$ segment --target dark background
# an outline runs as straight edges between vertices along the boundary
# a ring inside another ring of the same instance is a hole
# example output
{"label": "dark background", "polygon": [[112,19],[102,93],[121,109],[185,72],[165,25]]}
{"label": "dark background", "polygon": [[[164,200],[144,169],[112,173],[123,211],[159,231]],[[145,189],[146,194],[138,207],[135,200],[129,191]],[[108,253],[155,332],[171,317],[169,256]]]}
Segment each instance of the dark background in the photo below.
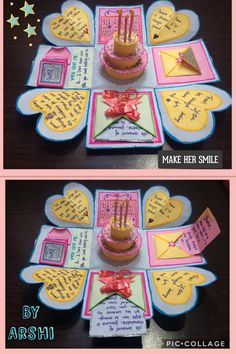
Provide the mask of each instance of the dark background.
{"label": "dark background", "polygon": [[[189,223],[195,222],[207,206],[211,209],[217,220],[221,229],[221,233],[204,252],[204,254],[209,263],[203,267],[217,274],[218,280],[209,286],[199,288],[199,299],[197,307],[185,315],[174,317],[166,317],[155,311],[154,318],[150,320],[148,334],[142,337],[133,338],[93,339],[88,337],[89,322],[80,318],[81,305],[69,311],[58,311],[47,308],[37,300],[37,293],[40,285],[32,285],[21,282],[18,275],[21,269],[29,265],[28,261],[33,249],[34,241],[42,224],[49,224],[44,214],[44,205],[46,200],[50,195],[62,193],[63,187],[68,181],[6,181],[6,213],[7,217],[6,232],[6,277],[7,281],[6,288],[6,337],[11,326],[55,326],[55,341],[6,341],[7,347],[27,347],[36,348],[40,347],[69,348],[121,348],[162,347],[162,339],[199,340],[228,340],[229,327],[229,199],[228,190],[225,183],[220,181],[109,181],[81,181],[85,186],[89,188],[94,195],[96,189],[141,189],[142,198],[147,189],[155,185],[162,185],[167,187],[172,195],[183,194],[191,200],[193,212]],[[41,305],[38,318],[34,320],[21,320],[22,305]]]}
{"label": "dark background", "polygon": [[[38,45],[46,42],[41,33],[40,27],[45,16],[54,12],[60,12],[62,0],[35,0],[28,3],[34,3],[35,16],[29,15],[25,20],[23,12],[17,10],[24,5],[24,0],[14,1],[14,6],[10,6],[10,0],[4,0],[5,10],[5,111],[4,139],[5,147],[5,162],[4,167],[8,169],[23,169],[28,168],[51,169],[112,168],[132,169],[137,168],[158,168],[157,155],[158,149],[150,149],[100,150],[96,151],[85,149],[85,131],[72,141],[64,143],[55,143],[42,139],[35,131],[36,116],[30,117],[22,116],[16,112],[15,106],[16,98],[28,89],[24,85],[28,77],[32,61],[35,56]],[[203,38],[222,80],[214,85],[231,93],[231,0],[222,1],[208,0],[173,0],[177,10],[187,8],[196,12],[200,19],[200,31],[195,38]],[[167,137],[167,141],[163,149],[186,149],[223,150],[223,168],[231,168],[231,109],[216,114],[216,129],[214,135],[205,142],[187,146],[176,143]],[[97,2],[102,5],[128,5],[144,3],[145,9],[154,1],[132,0],[102,0]],[[15,27],[10,31],[10,24],[6,22],[12,12],[14,16],[20,16],[21,27]],[[27,22],[33,26],[37,25],[37,35],[27,39],[27,34],[22,31],[27,27]],[[97,1],[91,0],[83,1],[94,10]],[[37,24],[36,19],[41,18],[41,24]],[[13,40],[14,35],[18,36],[17,41]],[[33,47],[27,46],[31,42]]]}

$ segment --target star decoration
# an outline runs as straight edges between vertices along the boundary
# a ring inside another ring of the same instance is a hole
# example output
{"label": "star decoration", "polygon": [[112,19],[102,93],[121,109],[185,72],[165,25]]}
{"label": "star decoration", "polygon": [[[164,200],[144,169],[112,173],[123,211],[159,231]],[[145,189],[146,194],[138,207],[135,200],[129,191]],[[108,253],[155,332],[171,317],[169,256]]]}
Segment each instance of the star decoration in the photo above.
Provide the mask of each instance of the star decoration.
{"label": "star decoration", "polygon": [[19,9],[25,13],[25,17],[26,17],[31,14],[35,14],[34,9],[33,11],[34,4],[32,5],[28,4],[25,0],[24,7],[23,7]]}
{"label": "star decoration", "polygon": [[7,22],[11,24],[11,28],[13,28],[15,26],[19,26],[20,25],[18,21],[19,19],[19,17],[15,17],[11,14],[10,20],[9,18],[7,21]]}
{"label": "star decoration", "polygon": [[25,32],[28,34],[28,38],[29,38],[34,35],[36,36],[37,35],[36,30],[36,26],[32,27],[29,23],[28,26],[24,31]]}

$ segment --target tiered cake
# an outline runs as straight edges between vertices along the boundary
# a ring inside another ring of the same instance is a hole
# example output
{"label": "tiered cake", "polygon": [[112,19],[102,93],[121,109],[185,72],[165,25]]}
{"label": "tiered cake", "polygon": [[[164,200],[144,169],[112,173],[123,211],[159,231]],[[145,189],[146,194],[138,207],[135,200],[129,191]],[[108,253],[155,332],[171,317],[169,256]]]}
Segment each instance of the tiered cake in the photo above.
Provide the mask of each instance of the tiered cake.
{"label": "tiered cake", "polygon": [[104,66],[107,73],[112,77],[116,79],[124,80],[133,79],[139,77],[144,71],[148,62],[148,56],[147,52],[139,41],[137,35],[132,31],[134,22],[134,12],[132,9],[130,13],[129,30],[128,25],[129,16],[125,16],[124,29],[121,29],[122,17],[122,10],[118,10],[119,19],[118,20],[118,32],[114,33],[112,38],[107,42],[103,48],[100,53],[100,57],[101,61]]}
{"label": "tiered cake", "polygon": [[128,207],[129,203],[126,200],[126,209],[124,215],[122,213],[124,205],[120,205],[120,212],[118,216],[117,213],[118,201],[115,201],[115,215],[111,219],[109,224],[103,228],[99,234],[97,239],[99,247],[106,258],[107,256],[110,260],[122,262],[131,260],[137,256],[140,250],[142,242],[142,238],[137,229],[133,228],[131,220],[127,217]]}

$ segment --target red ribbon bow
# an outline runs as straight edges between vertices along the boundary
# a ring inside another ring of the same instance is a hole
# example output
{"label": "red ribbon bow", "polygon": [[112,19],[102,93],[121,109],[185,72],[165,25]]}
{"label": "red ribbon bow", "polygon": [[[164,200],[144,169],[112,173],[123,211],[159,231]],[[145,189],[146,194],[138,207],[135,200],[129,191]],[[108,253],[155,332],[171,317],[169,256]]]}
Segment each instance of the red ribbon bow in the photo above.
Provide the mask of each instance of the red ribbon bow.
{"label": "red ribbon bow", "polygon": [[101,292],[106,293],[118,292],[119,293],[125,297],[129,297],[133,294],[130,288],[130,284],[133,280],[134,277],[129,270],[122,270],[118,272],[116,272],[108,270],[101,270],[99,273],[99,280],[105,284],[100,289]]}
{"label": "red ribbon bow", "polygon": [[134,121],[136,121],[140,118],[140,114],[138,111],[137,105],[139,104],[142,96],[138,94],[137,90],[135,89],[128,89],[127,91],[121,92],[114,90],[104,90],[103,93],[103,101],[110,106],[105,112],[106,116],[113,118],[118,117],[116,116],[124,115],[128,118]]}

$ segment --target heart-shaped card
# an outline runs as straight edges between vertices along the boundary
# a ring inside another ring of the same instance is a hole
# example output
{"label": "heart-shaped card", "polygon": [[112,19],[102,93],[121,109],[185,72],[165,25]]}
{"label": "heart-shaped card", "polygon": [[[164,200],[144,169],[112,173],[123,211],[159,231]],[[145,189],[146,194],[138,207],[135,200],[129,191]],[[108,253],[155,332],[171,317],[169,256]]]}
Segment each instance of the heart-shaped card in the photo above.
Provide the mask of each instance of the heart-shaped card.
{"label": "heart-shaped card", "polygon": [[156,186],[149,189],[145,194],[143,200],[143,227],[146,229],[150,229],[172,227],[180,226],[188,220],[191,215],[191,202],[186,197],[182,196],[178,196],[170,197],[169,191],[164,187],[160,186]]}
{"label": "heart-shaped card", "polygon": [[58,46],[82,46],[84,45],[89,46],[94,44],[94,18],[93,13],[90,8],[81,1],[73,0],[69,0],[62,4],[62,8],[61,13],[54,13],[48,16],[44,19],[42,31],[47,40],[51,43]]}
{"label": "heart-shaped card", "polygon": [[147,12],[146,18],[146,22],[148,37],[148,45],[157,45],[163,43],[177,43],[185,41],[189,41],[191,38],[195,36],[198,31],[200,26],[199,21],[198,15],[194,12],[190,10],[185,10],[175,11],[175,7],[171,2],[167,1],[157,1],[152,4],[149,8]]}
{"label": "heart-shaped card", "polygon": [[27,283],[34,284],[43,283],[43,284],[39,291],[38,296],[41,302],[50,307],[55,309],[64,310],[68,310],[75,307],[82,301],[83,297],[83,293],[87,272],[86,270],[76,269],[71,269],[58,267],[54,267],[39,265],[35,265],[24,268],[19,277]]}
{"label": "heart-shaped card", "polygon": [[150,288],[152,295],[153,304],[157,311],[161,312],[169,316],[176,316],[190,311],[196,304],[198,296],[197,291],[197,286],[204,286],[208,285],[216,280],[216,278],[214,274],[204,269],[196,267],[180,267],[182,268],[166,269],[162,269],[159,271],[149,271],[148,273]]}
{"label": "heart-shaped card", "polygon": [[158,99],[164,129],[170,137],[179,142],[186,144],[190,144],[199,142],[205,140],[213,134],[215,129],[215,118],[213,112],[221,111],[229,107],[231,103],[231,98],[228,93],[216,87],[208,85],[192,85],[190,86],[184,86],[181,88],[176,88],[156,90],[156,94]]}
{"label": "heart-shaped card", "polygon": [[41,114],[37,122],[36,130],[41,136],[49,140],[58,141],[63,141],[70,140],[76,137],[82,130],[86,126],[88,106],[90,92],[87,90],[67,90],[45,89],[35,89],[26,92],[17,99],[17,109],[21,114],[30,115],[41,113]]}
{"label": "heart-shaped card", "polygon": [[78,227],[89,228],[93,227],[94,213],[94,206],[93,197],[91,193],[87,188],[80,184],[72,182],[66,185],[63,191],[63,195],[54,195],[48,198],[45,205],[45,213],[47,217],[51,222],[57,226],[62,227]]}

